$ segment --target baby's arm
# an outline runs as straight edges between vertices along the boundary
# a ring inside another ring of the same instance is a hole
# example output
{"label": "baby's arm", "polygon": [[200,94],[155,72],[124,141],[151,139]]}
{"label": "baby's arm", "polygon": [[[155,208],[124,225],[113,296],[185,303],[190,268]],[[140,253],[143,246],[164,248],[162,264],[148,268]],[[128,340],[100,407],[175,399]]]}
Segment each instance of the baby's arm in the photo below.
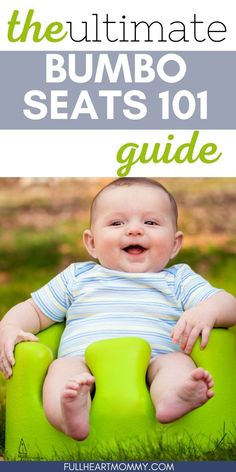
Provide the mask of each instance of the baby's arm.
{"label": "baby's arm", "polygon": [[25,300],[25,302],[18,304],[8,311],[0,323],[0,372],[1,370],[7,379],[12,375],[12,367],[15,363],[14,354],[14,348],[17,343],[24,341],[38,341],[37,337],[32,333],[37,333],[53,324],[55,322],[47,317],[39,308],[32,299]]}
{"label": "baby's arm", "polygon": [[208,343],[210,332],[213,327],[228,327],[236,324],[236,298],[228,293],[223,291],[213,295],[208,299],[200,303],[196,306],[184,312],[172,331],[172,339],[175,344],[179,343],[182,350],[183,350],[188,354],[192,351],[193,346],[199,335],[201,335],[201,348],[203,349]]}

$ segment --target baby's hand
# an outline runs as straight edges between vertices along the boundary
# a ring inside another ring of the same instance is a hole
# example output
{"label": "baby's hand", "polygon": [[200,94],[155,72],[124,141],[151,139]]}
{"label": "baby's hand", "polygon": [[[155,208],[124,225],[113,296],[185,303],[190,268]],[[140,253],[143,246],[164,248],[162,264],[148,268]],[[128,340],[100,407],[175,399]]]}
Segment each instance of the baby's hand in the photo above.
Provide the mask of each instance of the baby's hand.
{"label": "baby's hand", "polygon": [[179,343],[181,350],[184,350],[187,354],[191,353],[193,347],[200,334],[201,336],[201,349],[205,348],[208,342],[211,329],[212,329],[215,323],[215,317],[210,316],[202,311],[199,307],[195,307],[190,309],[183,313],[183,314],[173,329],[171,335],[172,339],[175,344]]}
{"label": "baby's hand", "polygon": [[31,333],[28,333],[16,326],[6,324],[0,328],[0,370],[7,379],[12,375],[12,368],[15,363],[14,352],[14,348],[16,344],[24,341],[38,341],[38,338]]}

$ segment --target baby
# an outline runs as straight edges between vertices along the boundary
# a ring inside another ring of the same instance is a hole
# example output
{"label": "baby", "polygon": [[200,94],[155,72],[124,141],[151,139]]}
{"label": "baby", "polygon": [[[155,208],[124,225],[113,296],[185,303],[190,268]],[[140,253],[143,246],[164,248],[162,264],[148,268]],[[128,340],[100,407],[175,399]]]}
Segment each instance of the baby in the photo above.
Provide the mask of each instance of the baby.
{"label": "baby", "polygon": [[173,265],[167,268],[169,261],[177,255],[182,245],[183,233],[177,229],[177,207],[173,196],[157,181],[145,178],[121,178],[110,183],[98,193],[93,202],[91,210],[91,227],[84,232],[84,243],[89,254],[100,262],[74,263],[42,288],[32,294],[32,298],[12,308],[0,322],[0,369],[9,379],[14,363],[14,346],[21,341],[37,341],[35,334],[56,322],[67,321],[59,348],[58,359],[51,364],[43,387],[43,400],[45,413],[50,423],[59,430],[78,440],[86,438],[89,433],[90,394],[95,381],[84,360],[84,353],[87,346],[96,340],[115,337],[135,336],[146,339],[151,345],[152,355],[147,374],[151,397],[156,410],[157,419],[164,423],[171,422],[208,401],[212,396],[213,379],[208,372],[195,366],[189,354],[197,338],[201,335],[201,348],[207,345],[212,327],[227,327],[236,323],[236,299],[224,291],[213,288],[209,283],[184,264]]}

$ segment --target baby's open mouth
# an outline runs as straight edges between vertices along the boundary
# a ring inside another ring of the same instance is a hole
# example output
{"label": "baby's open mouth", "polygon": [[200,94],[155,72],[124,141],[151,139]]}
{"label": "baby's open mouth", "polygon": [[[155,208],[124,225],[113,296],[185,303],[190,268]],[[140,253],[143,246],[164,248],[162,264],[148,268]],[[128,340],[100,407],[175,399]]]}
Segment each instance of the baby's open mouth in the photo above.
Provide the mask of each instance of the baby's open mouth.
{"label": "baby's open mouth", "polygon": [[129,254],[134,255],[142,254],[142,253],[146,251],[146,248],[142,247],[144,246],[138,245],[130,245],[128,246],[123,248],[123,250]]}

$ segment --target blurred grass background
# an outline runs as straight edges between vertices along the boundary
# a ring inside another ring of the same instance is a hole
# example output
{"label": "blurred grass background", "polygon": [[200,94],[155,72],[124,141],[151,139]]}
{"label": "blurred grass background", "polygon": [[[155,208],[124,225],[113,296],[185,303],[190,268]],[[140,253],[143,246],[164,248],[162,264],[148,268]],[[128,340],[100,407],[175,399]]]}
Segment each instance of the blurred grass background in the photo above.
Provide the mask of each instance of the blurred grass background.
{"label": "blurred grass background", "polygon": [[[31,291],[35,290],[72,262],[90,259],[82,245],[82,233],[89,224],[89,206],[92,198],[110,179],[19,179],[0,179],[0,219],[1,223],[0,242],[0,318],[13,305],[28,298]],[[175,195],[179,208],[179,227],[185,234],[184,247],[174,262],[183,262],[188,264],[217,287],[221,287],[236,295],[236,275],[235,264],[236,242],[236,179],[182,178],[170,179],[158,179]],[[5,382],[0,374],[0,453],[4,446],[4,424]]]}

